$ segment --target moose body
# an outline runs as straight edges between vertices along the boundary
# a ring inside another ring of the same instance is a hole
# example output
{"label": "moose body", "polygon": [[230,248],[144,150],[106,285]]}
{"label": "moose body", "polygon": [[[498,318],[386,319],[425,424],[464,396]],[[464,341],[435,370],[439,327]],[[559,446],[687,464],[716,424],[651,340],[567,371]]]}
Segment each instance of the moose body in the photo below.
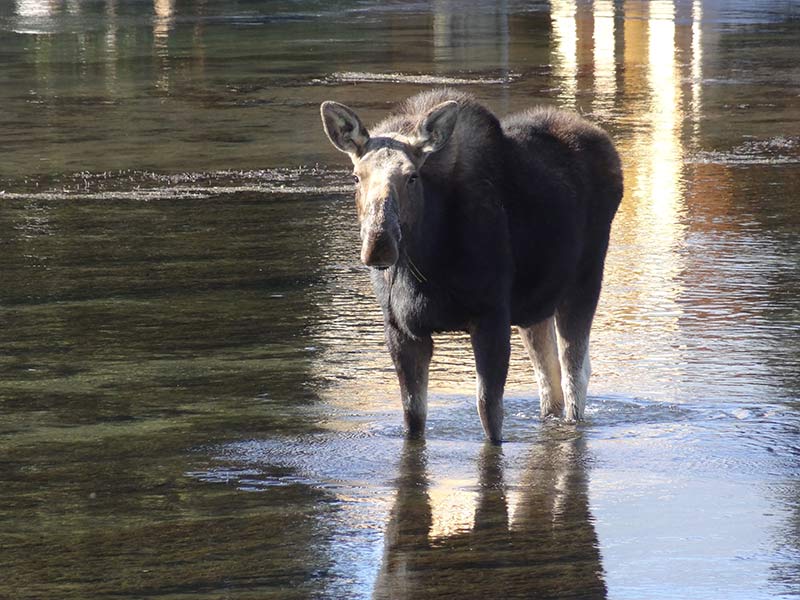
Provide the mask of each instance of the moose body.
{"label": "moose body", "polygon": [[403,102],[391,116],[368,131],[355,113],[343,105],[325,101],[321,109],[325,130],[334,145],[351,156],[356,180],[356,202],[361,228],[361,260],[370,268],[373,286],[383,311],[387,345],[398,374],[407,429],[411,436],[423,433],[427,410],[428,369],[433,352],[432,333],[462,330],[470,333],[476,362],[478,409],[486,435],[494,442],[501,441],[503,390],[508,370],[511,325],[517,325],[539,381],[541,416],[564,414],[571,421],[583,419],[589,374],[588,338],[600,291],[611,224],[623,193],[620,160],[607,134],[576,115],[547,108],[534,109],[499,120],[470,96],[445,89],[422,93]]}

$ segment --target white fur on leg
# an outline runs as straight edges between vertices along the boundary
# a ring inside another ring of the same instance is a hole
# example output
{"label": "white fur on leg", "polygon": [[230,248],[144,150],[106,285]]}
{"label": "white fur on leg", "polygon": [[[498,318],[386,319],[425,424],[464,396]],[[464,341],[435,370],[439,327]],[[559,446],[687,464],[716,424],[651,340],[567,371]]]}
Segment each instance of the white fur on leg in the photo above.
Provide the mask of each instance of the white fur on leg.
{"label": "white fur on leg", "polygon": [[554,316],[529,327],[519,329],[523,343],[528,351],[534,370],[539,388],[541,417],[544,418],[550,415],[561,416],[564,406],[564,402],[561,384],[561,367],[559,359]]}
{"label": "white fur on leg", "polygon": [[588,351],[588,338],[583,345],[582,359],[579,364],[570,364],[575,357],[571,355],[567,358],[567,352],[562,352],[561,359],[566,372],[563,382],[563,390],[565,402],[565,419],[570,422],[583,420],[584,416],[589,379],[591,374],[591,369]]}

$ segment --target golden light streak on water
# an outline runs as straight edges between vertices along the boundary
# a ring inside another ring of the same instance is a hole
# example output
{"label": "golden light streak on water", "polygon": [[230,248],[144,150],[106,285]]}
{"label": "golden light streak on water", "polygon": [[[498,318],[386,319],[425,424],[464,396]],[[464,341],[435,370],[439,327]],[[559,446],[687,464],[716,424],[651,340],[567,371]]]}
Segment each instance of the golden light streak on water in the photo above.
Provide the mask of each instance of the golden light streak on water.
{"label": "golden light streak on water", "polygon": [[174,18],[174,8],[175,0],[154,0],[154,11],[155,15],[153,33],[157,44],[162,45],[166,43]]}
{"label": "golden light streak on water", "polygon": [[635,102],[644,87],[644,80],[646,73],[641,65],[642,57],[646,54],[648,37],[647,4],[634,0],[626,0],[623,6],[625,18],[623,26],[624,42],[623,63],[624,61],[623,77],[624,95]]}
{"label": "golden light streak on water", "polygon": [[469,486],[475,487],[475,480],[464,480],[442,479],[429,492],[429,497],[432,516],[432,522],[428,538],[435,540],[449,537],[459,532],[469,531],[473,528],[478,498],[477,492],[465,488]]}
{"label": "golden light streak on water", "polygon": [[682,121],[680,76],[677,70],[674,41],[676,36],[672,1],[653,1],[651,5],[651,18],[649,22],[648,71],[652,99],[651,106],[652,123],[651,150],[648,154],[650,176],[647,180],[651,202],[652,224],[656,231],[658,240],[664,242],[665,248],[673,245],[681,227],[678,222],[678,214],[682,205],[681,192],[681,169],[683,158],[683,150],[679,134],[679,126]]}
{"label": "golden light streak on water", "polygon": [[613,0],[596,0],[594,7],[594,71],[595,93],[593,104],[595,113],[601,116],[608,116],[612,109],[616,92],[615,20]]}
{"label": "golden light streak on water", "polygon": [[695,0],[692,7],[692,37],[691,48],[692,52],[691,63],[691,76],[692,80],[691,89],[691,107],[693,122],[693,132],[695,136],[699,135],[699,131],[700,117],[702,109],[702,81],[703,77],[702,68],[703,53],[702,46],[703,42],[702,35],[702,24],[703,12],[701,0]]}
{"label": "golden light streak on water", "polygon": [[109,95],[114,95],[117,88],[117,71],[118,49],[117,3],[116,0],[109,0],[106,5],[105,9],[107,22],[107,28],[105,36],[106,67],[108,75],[106,82]]}
{"label": "golden light streak on water", "polygon": [[560,90],[557,96],[565,106],[574,103],[577,90],[578,60],[577,56],[578,42],[576,16],[576,5],[574,1],[566,0],[551,0],[551,17],[553,37],[552,63],[555,75],[560,85]]}
{"label": "golden light streak on water", "polygon": [[[626,2],[624,6],[624,69],[621,80],[625,95],[631,98],[633,108],[643,116],[636,127],[617,140],[624,167],[626,192],[614,225],[606,271],[603,297],[596,325],[593,329],[594,347],[621,348],[622,339],[629,339],[646,322],[641,307],[649,305],[651,313],[647,328],[658,333],[651,343],[619,350],[622,360],[647,361],[650,354],[667,357],[673,371],[680,371],[685,363],[679,324],[684,311],[680,300],[683,295],[686,256],[682,251],[687,233],[685,199],[686,189],[684,167],[686,152],[681,136],[685,114],[683,106],[684,97],[676,43],[675,7],[671,1],[660,0],[649,3]],[[605,370],[598,361],[596,373]]]}
{"label": "golden light streak on water", "polygon": [[174,19],[175,0],[153,0],[153,4],[155,16],[153,22],[153,27],[154,49],[159,58],[160,63],[158,77],[156,83],[156,87],[167,92],[169,88],[169,61],[168,42]]}
{"label": "golden light streak on water", "polygon": [[17,0],[16,5],[16,14],[20,17],[49,17],[53,15],[57,4],[52,0]]}

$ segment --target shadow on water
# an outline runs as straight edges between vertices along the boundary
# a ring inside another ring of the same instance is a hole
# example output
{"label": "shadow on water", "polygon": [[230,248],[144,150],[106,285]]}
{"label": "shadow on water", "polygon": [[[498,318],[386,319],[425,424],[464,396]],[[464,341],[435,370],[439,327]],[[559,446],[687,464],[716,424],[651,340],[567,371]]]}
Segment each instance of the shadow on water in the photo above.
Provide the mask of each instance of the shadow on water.
{"label": "shadow on water", "polygon": [[[474,597],[499,593],[508,598],[559,597],[605,598],[606,593],[597,538],[589,512],[585,444],[579,433],[561,437],[550,431],[530,451],[519,483],[512,488],[504,476],[503,449],[486,444],[481,448],[477,460],[477,481],[471,526],[463,530],[437,531],[433,510],[432,483],[429,478],[425,442],[405,442],[401,454],[395,499],[385,532],[385,546],[373,598],[433,598],[455,593],[468,593]],[[514,491],[514,506],[508,505]]]}
{"label": "shadow on water", "polygon": [[406,441],[377,432],[331,433],[268,441],[244,442],[228,446],[214,469],[190,474],[208,483],[232,485],[243,491],[258,492],[305,487],[318,490],[326,499],[327,545],[325,597],[369,596],[380,598],[432,598],[454,593],[474,596],[502,589],[504,597],[606,597],[600,551],[589,507],[588,480],[592,462],[582,432],[555,425],[527,432],[528,441],[506,444],[501,448],[479,442],[433,437],[427,441]]}
{"label": "shadow on water", "polygon": [[[244,441],[220,447],[211,468],[188,474],[201,481],[259,495],[288,489],[301,496],[313,490],[325,500],[314,512],[320,523],[324,597],[437,597],[445,593],[480,594],[502,589],[505,597],[604,597],[608,579],[616,590],[639,590],[638,574],[645,570],[668,589],[691,589],[696,597],[742,597],[743,582],[793,581],[795,570],[792,512],[796,510],[795,485],[785,475],[795,471],[798,453],[798,423],[784,415],[780,405],[693,407],[624,398],[593,397],[590,423],[580,430],[553,422],[538,425],[530,397],[509,397],[508,440],[501,449],[483,444],[469,396],[434,397],[436,408],[426,442],[403,441],[398,425],[385,423],[399,415],[327,414],[324,429],[313,434]],[[671,569],[673,560],[696,564],[690,572]],[[770,515],[786,522],[770,524]],[[711,506],[701,499],[715,498]]]}

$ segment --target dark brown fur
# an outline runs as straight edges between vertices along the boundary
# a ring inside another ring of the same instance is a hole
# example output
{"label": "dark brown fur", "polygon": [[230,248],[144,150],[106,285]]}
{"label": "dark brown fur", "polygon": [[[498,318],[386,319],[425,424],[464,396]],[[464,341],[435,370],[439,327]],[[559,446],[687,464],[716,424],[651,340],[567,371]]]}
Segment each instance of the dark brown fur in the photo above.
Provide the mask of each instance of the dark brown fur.
{"label": "dark brown fur", "polygon": [[[566,402],[567,419],[582,419],[589,372],[588,337],[600,290],[611,223],[622,196],[622,170],[614,145],[602,130],[573,114],[545,107],[528,110],[500,121],[469,95],[446,89],[422,93],[401,103],[393,113],[368,132],[353,113],[341,105],[328,119],[333,124],[340,114],[348,126],[328,133],[339,148],[351,154],[356,168],[375,151],[398,145],[398,151],[417,166],[423,187],[412,194],[403,191],[401,207],[393,193],[380,200],[398,233],[379,229],[365,255],[375,256],[374,247],[384,247],[382,264],[389,270],[372,270],[373,285],[384,312],[387,342],[398,373],[410,433],[420,433],[425,423],[428,366],[433,352],[431,334],[438,331],[465,330],[471,334],[478,374],[478,407],[487,436],[498,442],[502,421],[502,395],[508,366],[510,325],[519,325],[534,364],[542,393],[542,414],[560,414]],[[452,115],[457,108],[457,121],[450,120],[449,141],[424,157],[417,139],[436,136],[429,123],[447,101]],[[370,141],[348,146],[352,131]]]}

